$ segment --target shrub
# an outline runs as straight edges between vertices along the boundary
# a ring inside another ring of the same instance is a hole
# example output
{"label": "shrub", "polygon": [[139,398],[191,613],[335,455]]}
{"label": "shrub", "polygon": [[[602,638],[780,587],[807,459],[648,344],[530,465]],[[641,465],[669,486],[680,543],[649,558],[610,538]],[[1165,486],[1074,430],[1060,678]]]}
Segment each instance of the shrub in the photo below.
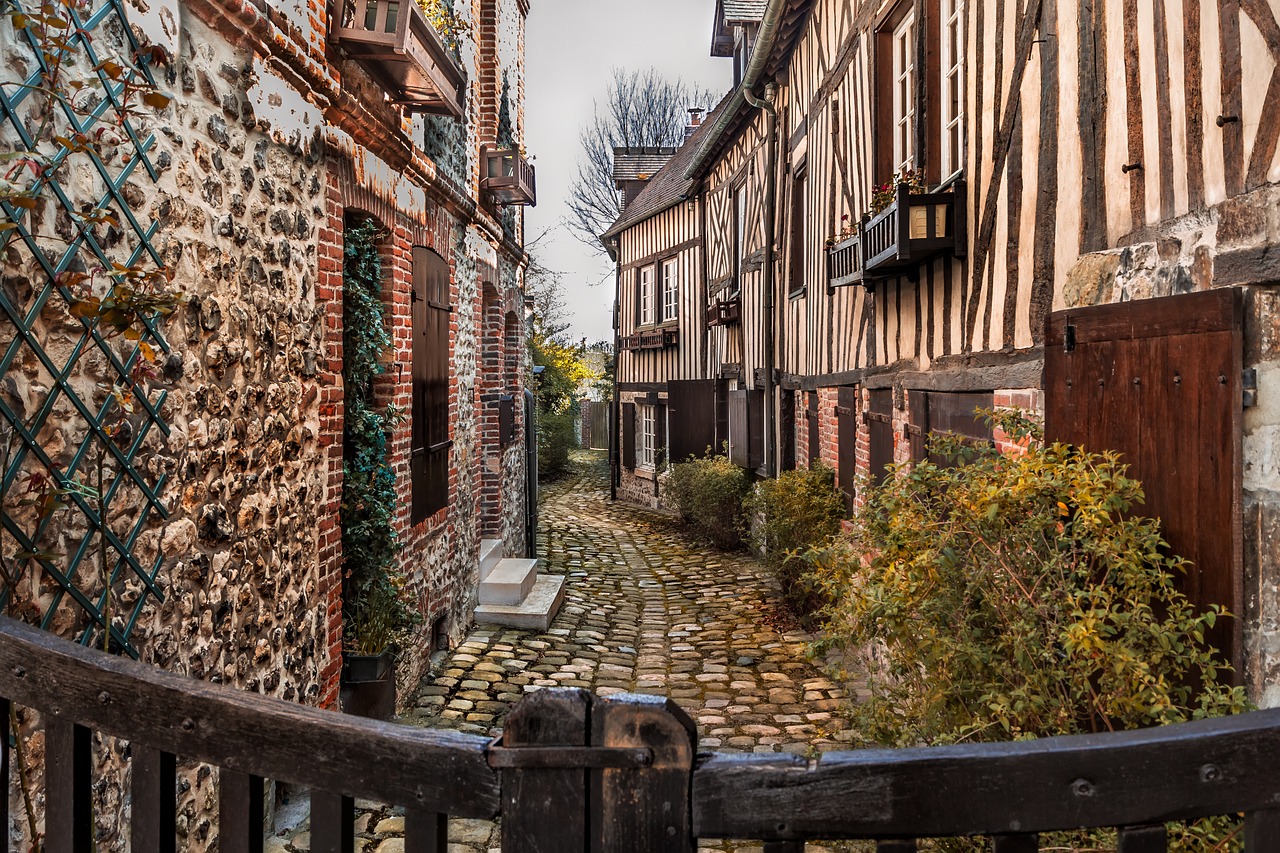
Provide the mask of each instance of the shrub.
{"label": "shrub", "polygon": [[816,583],[801,552],[811,547],[825,545],[840,532],[844,511],[843,496],[835,484],[835,473],[830,467],[819,464],[812,468],[787,471],[777,477],[760,481],[747,499],[746,514],[755,520],[752,536],[753,545],[760,549],[779,582],[784,598],[793,611],[806,623],[829,603],[820,584]]}
{"label": "shrub", "polygon": [[570,450],[577,445],[573,411],[563,412],[542,412],[537,415],[538,471],[540,480],[553,480],[563,475],[568,466]]}
{"label": "shrub", "polygon": [[[876,743],[901,746],[1014,739],[1137,728],[1242,711],[1247,705],[1241,689],[1224,686],[1216,679],[1227,666],[1202,638],[1223,612],[1217,606],[1199,613],[1173,585],[1185,562],[1169,554],[1157,521],[1130,513],[1144,495],[1115,454],[1091,454],[1060,444],[1044,445],[1037,425],[1016,414],[1001,415],[1004,431],[1028,442],[1026,454],[1004,456],[993,448],[965,446],[958,439],[934,438],[930,450],[960,464],[949,468],[923,461],[867,490],[851,534],[807,555],[836,602],[828,610],[826,652],[837,646],[861,661],[869,696],[852,710],[858,729]],[[1223,818],[1175,830],[1175,849],[1207,849],[1230,833]]]}
{"label": "shrub", "polygon": [[717,547],[728,550],[741,546],[744,526],[744,502],[751,488],[746,472],[729,461],[726,456],[709,455],[672,465],[668,488],[683,518]]}

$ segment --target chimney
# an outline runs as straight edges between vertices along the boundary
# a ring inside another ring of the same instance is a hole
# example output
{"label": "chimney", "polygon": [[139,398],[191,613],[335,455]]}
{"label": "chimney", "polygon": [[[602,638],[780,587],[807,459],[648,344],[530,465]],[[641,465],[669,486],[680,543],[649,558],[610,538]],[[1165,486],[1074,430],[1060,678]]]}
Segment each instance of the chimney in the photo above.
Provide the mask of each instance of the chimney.
{"label": "chimney", "polygon": [[701,124],[703,120],[704,109],[699,107],[695,107],[688,110],[690,117],[689,122],[685,130],[684,137],[687,140]]}

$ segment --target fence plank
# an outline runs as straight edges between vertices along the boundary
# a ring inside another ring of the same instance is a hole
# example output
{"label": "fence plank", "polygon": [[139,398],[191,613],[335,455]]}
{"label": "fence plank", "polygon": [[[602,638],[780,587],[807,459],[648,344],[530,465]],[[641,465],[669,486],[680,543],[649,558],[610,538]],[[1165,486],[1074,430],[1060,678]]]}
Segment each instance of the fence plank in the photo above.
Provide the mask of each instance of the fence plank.
{"label": "fence plank", "polygon": [[16,703],[45,712],[53,710],[90,728],[193,760],[306,787],[468,817],[493,818],[498,808],[498,778],[485,761],[486,737],[447,731],[422,729],[351,717],[196,680],[86,648],[8,618],[0,617],[0,694]]}
{"label": "fence plank", "polygon": [[311,793],[311,812],[310,847],[311,853],[354,853],[354,799],[343,795],[314,790]]}
{"label": "fence plank", "polygon": [[46,808],[45,853],[89,853],[93,844],[93,827],[91,794],[92,734],[90,730],[61,717],[47,716],[45,723],[46,753]]}
{"label": "fence plank", "polygon": [[1260,810],[1246,814],[1244,824],[1244,853],[1280,853],[1280,810]]}
{"label": "fence plank", "polygon": [[993,847],[993,853],[1036,853],[1038,849],[1038,836],[1034,834],[1013,834],[1011,835],[997,835],[992,837]]}
{"label": "fence plank", "polygon": [[804,853],[806,844],[802,841],[766,841],[763,846],[763,853]]}
{"label": "fence plank", "polygon": [[1123,828],[1119,830],[1118,837],[1117,853],[1164,853],[1167,849],[1167,833],[1164,824],[1147,826]]}
{"label": "fence plank", "polygon": [[219,788],[219,853],[262,853],[265,832],[264,809],[264,787],[262,778],[246,774],[225,767],[220,769]]}
{"label": "fence plank", "polygon": [[[582,851],[586,849],[586,774],[583,768],[511,768],[502,771],[502,850],[506,853],[552,853],[556,851]],[[592,695],[583,689],[572,688],[542,690],[524,697],[511,711],[505,722],[502,745],[507,748],[526,746],[586,746],[588,737],[587,722]]]}
{"label": "fence plank", "polygon": [[173,853],[176,849],[176,760],[174,755],[136,743],[131,745],[131,808],[130,825],[131,849],[138,851],[155,851],[159,853]]}
{"label": "fence plank", "polygon": [[447,815],[427,811],[407,810],[406,819],[405,853],[447,853]]}
{"label": "fence plank", "polygon": [[[812,764],[795,756],[715,754],[701,761],[693,778],[694,830],[698,838],[776,838],[774,815],[790,814],[790,838],[991,835],[1007,832],[1014,819],[1022,832],[1044,832],[1082,827],[1138,825],[1273,808],[1280,781],[1280,708],[1207,720],[1128,732],[1048,738],[1022,743],[976,744],[897,750],[865,750],[826,754]],[[1248,784],[1223,784],[1223,780],[1248,780]]]}
{"label": "fence plank", "polygon": [[917,849],[917,842],[913,839],[899,839],[897,840],[882,840],[877,842],[876,847],[877,853],[915,853]]}
{"label": "fence plank", "polygon": [[4,698],[0,698],[0,718],[3,722],[0,726],[0,781],[4,793],[0,795],[0,827],[4,828],[4,838],[0,840],[0,852],[9,850],[8,830],[10,826],[9,817],[9,792],[13,790],[12,781],[10,777],[10,753],[9,738],[11,733],[15,740],[21,734],[11,728],[11,707],[9,701]]}
{"label": "fence plank", "polygon": [[680,707],[665,697],[627,694],[596,698],[591,710],[592,746],[646,748],[653,750],[652,762],[644,768],[605,768],[592,770],[592,850],[598,853],[629,853],[634,850],[649,853],[686,853],[694,849],[690,805],[690,781],[696,742],[696,727]]}

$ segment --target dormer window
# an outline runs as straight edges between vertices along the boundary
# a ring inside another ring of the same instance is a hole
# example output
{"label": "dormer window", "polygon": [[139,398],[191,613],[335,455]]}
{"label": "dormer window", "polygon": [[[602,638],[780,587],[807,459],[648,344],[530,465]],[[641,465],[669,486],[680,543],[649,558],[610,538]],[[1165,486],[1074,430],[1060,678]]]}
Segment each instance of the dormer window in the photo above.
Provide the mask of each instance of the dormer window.
{"label": "dormer window", "polygon": [[734,58],[734,82],[735,86],[740,84],[745,74],[754,44],[757,28],[753,25],[735,27]]}

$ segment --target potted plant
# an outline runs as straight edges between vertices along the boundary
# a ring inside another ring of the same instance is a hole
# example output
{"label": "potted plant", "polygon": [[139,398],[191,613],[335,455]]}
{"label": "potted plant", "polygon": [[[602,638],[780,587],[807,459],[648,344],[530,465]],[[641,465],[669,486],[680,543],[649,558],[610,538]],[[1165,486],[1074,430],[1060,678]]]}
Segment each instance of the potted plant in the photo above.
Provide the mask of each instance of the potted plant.
{"label": "potted plant", "polygon": [[344,713],[386,720],[394,714],[396,703],[396,678],[395,663],[401,644],[419,619],[405,599],[403,581],[398,577],[388,574],[353,595],[354,600],[344,621],[344,648],[340,692],[340,707]]}

